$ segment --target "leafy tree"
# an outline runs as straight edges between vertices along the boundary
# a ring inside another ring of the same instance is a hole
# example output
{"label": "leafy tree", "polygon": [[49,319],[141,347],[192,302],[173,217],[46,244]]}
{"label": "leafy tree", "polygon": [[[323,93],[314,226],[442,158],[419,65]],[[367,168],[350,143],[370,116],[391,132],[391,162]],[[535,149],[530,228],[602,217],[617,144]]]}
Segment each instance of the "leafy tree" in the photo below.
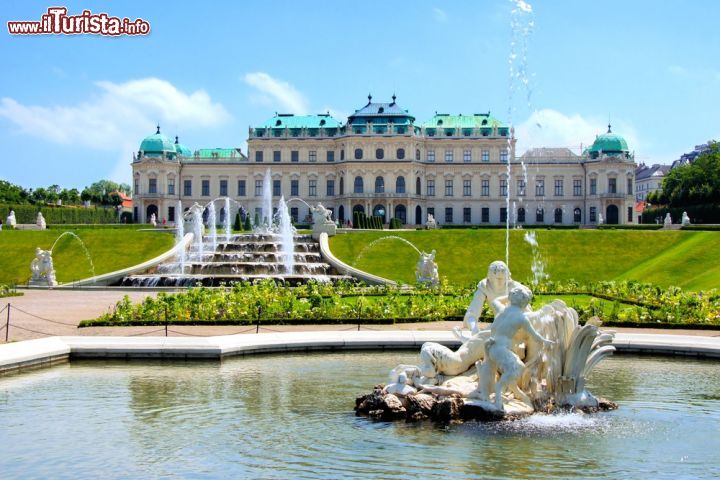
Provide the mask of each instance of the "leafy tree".
{"label": "leafy tree", "polygon": [[650,203],[666,204],[672,207],[682,207],[691,205],[710,204],[720,204],[720,144],[711,141],[709,151],[698,156],[693,163],[674,168],[667,174],[663,182],[662,193],[653,197]]}

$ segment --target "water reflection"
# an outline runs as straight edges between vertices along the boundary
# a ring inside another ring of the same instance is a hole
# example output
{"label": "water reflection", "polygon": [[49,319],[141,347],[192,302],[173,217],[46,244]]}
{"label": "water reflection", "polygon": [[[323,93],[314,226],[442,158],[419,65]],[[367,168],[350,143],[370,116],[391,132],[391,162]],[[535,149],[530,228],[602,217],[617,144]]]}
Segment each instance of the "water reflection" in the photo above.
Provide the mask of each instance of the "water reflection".
{"label": "water reflection", "polygon": [[[3,477],[65,477],[92,476],[102,470],[110,478],[149,477],[332,478],[344,477],[403,478],[442,472],[446,478],[530,477],[611,477],[654,478],[669,476],[711,477],[720,475],[718,468],[720,393],[717,363],[692,360],[617,356],[597,366],[589,380],[593,392],[619,402],[620,410],[598,415],[536,416],[515,422],[471,423],[443,426],[426,423],[386,423],[353,416],[354,397],[382,381],[392,365],[415,362],[415,352],[272,355],[232,359],[222,363],[210,362],[167,363],[78,362],[48,370],[0,379],[0,414],[4,420],[0,441],[4,448],[0,461]],[[72,465],[66,471],[55,466]]]}

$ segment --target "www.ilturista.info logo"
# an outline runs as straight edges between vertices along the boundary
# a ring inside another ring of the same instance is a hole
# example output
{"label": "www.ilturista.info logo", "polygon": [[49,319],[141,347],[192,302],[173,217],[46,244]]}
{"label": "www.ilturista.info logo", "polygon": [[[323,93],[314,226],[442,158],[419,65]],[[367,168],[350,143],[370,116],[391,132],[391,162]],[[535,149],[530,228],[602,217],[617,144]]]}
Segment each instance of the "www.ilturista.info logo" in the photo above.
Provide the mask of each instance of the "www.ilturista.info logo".
{"label": "www.ilturista.info logo", "polygon": [[40,21],[7,21],[8,32],[13,35],[28,35],[61,34],[71,35],[82,34],[90,34],[111,36],[130,35],[147,35],[150,31],[150,23],[140,18],[133,20],[111,16],[105,13],[94,14],[89,10],[84,10],[80,15],[67,15],[67,7],[51,7],[47,9],[47,13],[42,15]]}

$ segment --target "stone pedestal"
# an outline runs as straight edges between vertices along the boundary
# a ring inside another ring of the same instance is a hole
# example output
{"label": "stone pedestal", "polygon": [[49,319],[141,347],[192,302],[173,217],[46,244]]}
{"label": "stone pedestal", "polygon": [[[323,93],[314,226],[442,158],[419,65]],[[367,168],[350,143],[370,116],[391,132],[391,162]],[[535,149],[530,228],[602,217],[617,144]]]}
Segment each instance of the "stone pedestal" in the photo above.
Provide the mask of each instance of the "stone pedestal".
{"label": "stone pedestal", "polygon": [[337,226],[333,223],[325,223],[321,224],[317,224],[313,225],[312,232],[312,238],[315,240],[319,240],[321,232],[327,233],[329,237],[336,235],[337,231]]}

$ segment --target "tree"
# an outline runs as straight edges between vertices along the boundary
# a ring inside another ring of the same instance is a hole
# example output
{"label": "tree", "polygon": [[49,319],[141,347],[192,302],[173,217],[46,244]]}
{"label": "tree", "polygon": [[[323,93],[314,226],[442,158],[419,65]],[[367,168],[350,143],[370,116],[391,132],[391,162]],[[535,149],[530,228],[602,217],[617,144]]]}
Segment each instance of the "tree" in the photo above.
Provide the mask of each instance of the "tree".
{"label": "tree", "polygon": [[673,207],[682,207],[691,205],[712,204],[720,204],[720,145],[716,142],[710,142],[709,151],[698,156],[693,163],[681,166],[670,170],[663,181],[662,192],[654,198],[654,203],[667,204]]}

